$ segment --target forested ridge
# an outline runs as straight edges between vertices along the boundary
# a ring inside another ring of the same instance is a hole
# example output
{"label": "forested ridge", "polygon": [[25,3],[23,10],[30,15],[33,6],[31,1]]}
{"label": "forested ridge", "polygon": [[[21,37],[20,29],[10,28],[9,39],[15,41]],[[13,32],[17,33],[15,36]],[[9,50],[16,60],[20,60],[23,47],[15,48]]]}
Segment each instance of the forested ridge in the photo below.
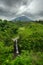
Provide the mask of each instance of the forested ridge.
{"label": "forested ridge", "polygon": [[[39,21],[27,22],[22,22],[24,21],[20,22],[21,21],[14,22],[5,20],[1,20],[0,18],[0,65],[43,65],[43,21]],[[14,57],[14,43],[12,39],[13,38],[17,37],[18,35],[19,37],[18,44],[20,55],[15,58]]]}

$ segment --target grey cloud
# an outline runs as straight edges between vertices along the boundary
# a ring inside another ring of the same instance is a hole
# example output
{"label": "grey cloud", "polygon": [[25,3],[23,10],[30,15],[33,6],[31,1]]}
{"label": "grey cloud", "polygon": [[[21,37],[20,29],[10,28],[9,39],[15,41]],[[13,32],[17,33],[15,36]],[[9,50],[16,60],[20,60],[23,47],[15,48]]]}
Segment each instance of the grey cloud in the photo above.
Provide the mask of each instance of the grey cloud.
{"label": "grey cloud", "polygon": [[[15,5],[15,6],[18,5],[16,6],[26,5],[28,1],[29,0],[0,0],[0,2],[7,6],[11,7]],[[30,0],[29,1],[30,3]]]}
{"label": "grey cloud", "polygon": [[36,14],[35,15],[39,16],[43,16],[43,11],[41,11]]}
{"label": "grey cloud", "polygon": [[[7,17],[8,20],[9,18],[9,20],[15,17],[22,16],[20,15],[25,15],[33,19],[36,19],[40,17],[43,17],[43,0],[0,0],[0,18],[3,17]],[[23,8],[23,6],[24,6],[24,7]]]}
{"label": "grey cloud", "polygon": [[[9,17],[15,17],[17,12],[18,12],[19,8],[23,5],[27,5],[27,2],[28,0],[23,1],[25,0],[0,0],[0,18],[2,16],[7,17],[11,18]],[[29,1],[30,3],[30,0]],[[2,5],[3,5],[3,6],[2,7]]]}

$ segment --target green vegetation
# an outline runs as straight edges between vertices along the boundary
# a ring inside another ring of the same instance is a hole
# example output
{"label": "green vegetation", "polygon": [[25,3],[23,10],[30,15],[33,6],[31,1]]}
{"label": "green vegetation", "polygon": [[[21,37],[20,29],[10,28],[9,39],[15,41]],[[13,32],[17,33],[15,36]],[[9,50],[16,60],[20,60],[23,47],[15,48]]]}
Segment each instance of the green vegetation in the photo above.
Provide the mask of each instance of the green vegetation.
{"label": "green vegetation", "polygon": [[[1,20],[0,18],[0,65],[43,65],[43,25],[42,21],[30,22],[23,22],[17,21],[19,22],[13,22],[5,20]],[[18,44],[20,55],[15,58],[14,57],[14,42],[12,41],[12,37],[13,38],[17,37],[18,35],[20,37],[18,41]]]}

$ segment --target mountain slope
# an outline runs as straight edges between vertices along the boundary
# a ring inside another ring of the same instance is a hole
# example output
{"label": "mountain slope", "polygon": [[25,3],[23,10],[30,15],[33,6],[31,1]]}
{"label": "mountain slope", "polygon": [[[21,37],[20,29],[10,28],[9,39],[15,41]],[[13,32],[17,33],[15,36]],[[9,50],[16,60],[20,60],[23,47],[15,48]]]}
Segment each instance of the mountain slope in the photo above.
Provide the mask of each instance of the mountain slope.
{"label": "mountain slope", "polygon": [[12,20],[13,21],[33,21],[31,19],[25,16],[20,16],[22,17],[18,17]]}

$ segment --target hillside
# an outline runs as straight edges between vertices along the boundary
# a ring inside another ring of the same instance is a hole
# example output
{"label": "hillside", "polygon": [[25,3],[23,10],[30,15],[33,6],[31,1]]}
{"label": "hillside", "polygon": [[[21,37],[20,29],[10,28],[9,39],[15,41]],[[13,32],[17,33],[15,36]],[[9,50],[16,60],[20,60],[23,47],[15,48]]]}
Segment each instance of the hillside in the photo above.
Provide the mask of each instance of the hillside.
{"label": "hillside", "polygon": [[[5,20],[1,21],[3,20],[0,20],[0,65],[43,65],[43,24],[42,24],[39,22],[13,22]],[[12,39],[13,38],[17,37],[18,35],[19,37],[18,44],[19,50],[19,54],[20,52],[19,57],[18,55],[15,59],[14,56],[15,58],[14,51],[14,44],[15,44]]]}

